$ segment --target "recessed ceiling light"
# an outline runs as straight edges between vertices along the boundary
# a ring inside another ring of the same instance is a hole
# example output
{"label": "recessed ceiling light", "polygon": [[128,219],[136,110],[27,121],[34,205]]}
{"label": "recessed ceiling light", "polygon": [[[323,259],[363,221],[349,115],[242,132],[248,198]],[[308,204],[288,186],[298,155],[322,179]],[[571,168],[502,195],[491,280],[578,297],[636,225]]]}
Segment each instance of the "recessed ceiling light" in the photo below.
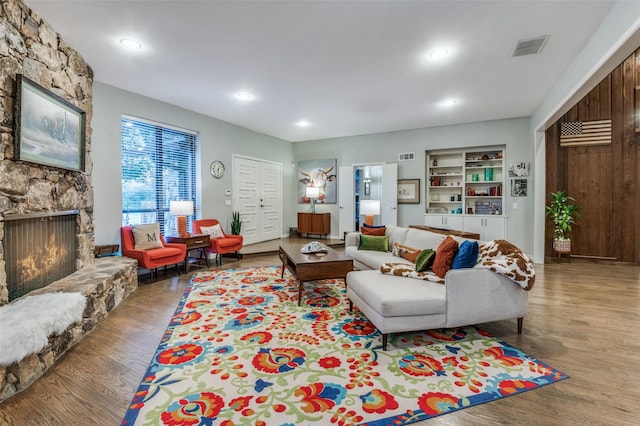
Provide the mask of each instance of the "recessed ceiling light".
{"label": "recessed ceiling light", "polygon": [[446,99],[440,102],[441,105],[446,106],[452,106],[456,104],[457,104],[457,100],[452,98],[448,98],[450,99]]}
{"label": "recessed ceiling light", "polygon": [[122,38],[119,43],[125,47],[132,49],[140,49],[142,48],[142,44],[138,41],[130,38]]}
{"label": "recessed ceiling light", "polygon": [[295,125],[302,128],[308,127],[312,124],[309,121],[305,120],[301,120],[297,122],[296,121]]}
{"label": "recessed ceiling light", "polygon": [[239,92],[235,94],[236,99],[243,101],[249,101],[253,99],[253,95],[251,93],[245,92]]}
{"label": "recessed ceiling light", "polygon": [[448,49],[444,48],[438,48],[431,50],[428,54],[429,58],[434,59],[434,60],[441,59],[449,55],[449,53]]}

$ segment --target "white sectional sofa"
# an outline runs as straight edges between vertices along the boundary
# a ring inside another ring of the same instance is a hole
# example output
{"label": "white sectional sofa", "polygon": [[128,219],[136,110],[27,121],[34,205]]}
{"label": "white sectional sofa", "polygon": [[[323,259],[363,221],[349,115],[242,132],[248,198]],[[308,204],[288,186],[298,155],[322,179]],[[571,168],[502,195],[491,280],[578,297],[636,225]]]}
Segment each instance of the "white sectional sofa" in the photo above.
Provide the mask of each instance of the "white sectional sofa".
{"label": "white sectional sofa", "polygon": [[[503,275],[484,268],[453,269],[446,273],[444,284],[412,278],[380,273],[380,265],[389,262],[409,262],[392,254],[391,249],[393,242],[420,249],[436,249],[446,236],[442,234],[418,229],[393,226],[386,226],[385,235],[389,237],[389,251],[359,250],[360,233],[348,233],[345,238],[345,253],[354,260],[355,269],[346,276],[347,292],[351,307],[355,304],[383,335],[383,350],[387,350],[388,334],[438,328],[447,328],[517,318],[518,322],[518,333],[522,332],[523,319],[527,312],[528,294],[519,284]],[[459,241],[463,240],[454,236]]]}

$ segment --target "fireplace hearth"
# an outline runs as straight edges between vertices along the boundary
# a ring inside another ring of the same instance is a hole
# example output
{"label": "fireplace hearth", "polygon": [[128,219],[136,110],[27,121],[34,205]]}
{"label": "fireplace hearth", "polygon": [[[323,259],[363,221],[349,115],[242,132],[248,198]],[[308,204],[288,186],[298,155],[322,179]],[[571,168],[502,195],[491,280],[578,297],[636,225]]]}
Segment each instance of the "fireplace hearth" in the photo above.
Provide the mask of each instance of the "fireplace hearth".
{"label": "fireplace hearth", "polygon": [[77,252],[78,248],[77,233],[77,210],[68,211],[5,215],[5,233],[3,241],[9,302],[34,290],[44,287],[57,280],[73,273],[77,268]]}

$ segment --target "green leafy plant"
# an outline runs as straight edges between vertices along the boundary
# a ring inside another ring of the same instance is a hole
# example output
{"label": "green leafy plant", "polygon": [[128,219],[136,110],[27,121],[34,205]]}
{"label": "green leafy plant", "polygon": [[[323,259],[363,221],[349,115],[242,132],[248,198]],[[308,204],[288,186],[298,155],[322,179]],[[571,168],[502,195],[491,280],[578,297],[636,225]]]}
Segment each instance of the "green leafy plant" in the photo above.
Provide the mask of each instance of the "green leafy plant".
{"label": "green leafy plant", "polygon": [[240,235],[242,225],[242,221],[240,218],[240,212],[236,211],[235,210],[232,214],[231,229],[231,233],[234,235]]}
{"label": "green leafy plant", "polygon": [[575,204],[575,199],[567,195],[566,191],[559,191],[554,193],[551,193],[553,200],[550,205],[546,206],[546,214],[554,223],[554,234],[556,240],[569,240],[568,234],[572,231],[572,225],[576,223],[575,219],[581,216],[579,212],[581,208]]}

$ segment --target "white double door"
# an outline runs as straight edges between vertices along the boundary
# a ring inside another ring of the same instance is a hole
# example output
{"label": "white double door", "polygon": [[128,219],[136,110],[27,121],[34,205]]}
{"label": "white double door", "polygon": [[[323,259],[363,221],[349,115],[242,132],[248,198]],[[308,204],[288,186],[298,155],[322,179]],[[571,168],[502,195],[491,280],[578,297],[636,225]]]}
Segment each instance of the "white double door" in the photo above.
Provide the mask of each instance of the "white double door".
{"label": "white double door", "polygon": [[280,238],[282,234],[282,164],[247,157],[233,156],[233,210],[239,212],[242,220],[242,233],[245,245]]}

